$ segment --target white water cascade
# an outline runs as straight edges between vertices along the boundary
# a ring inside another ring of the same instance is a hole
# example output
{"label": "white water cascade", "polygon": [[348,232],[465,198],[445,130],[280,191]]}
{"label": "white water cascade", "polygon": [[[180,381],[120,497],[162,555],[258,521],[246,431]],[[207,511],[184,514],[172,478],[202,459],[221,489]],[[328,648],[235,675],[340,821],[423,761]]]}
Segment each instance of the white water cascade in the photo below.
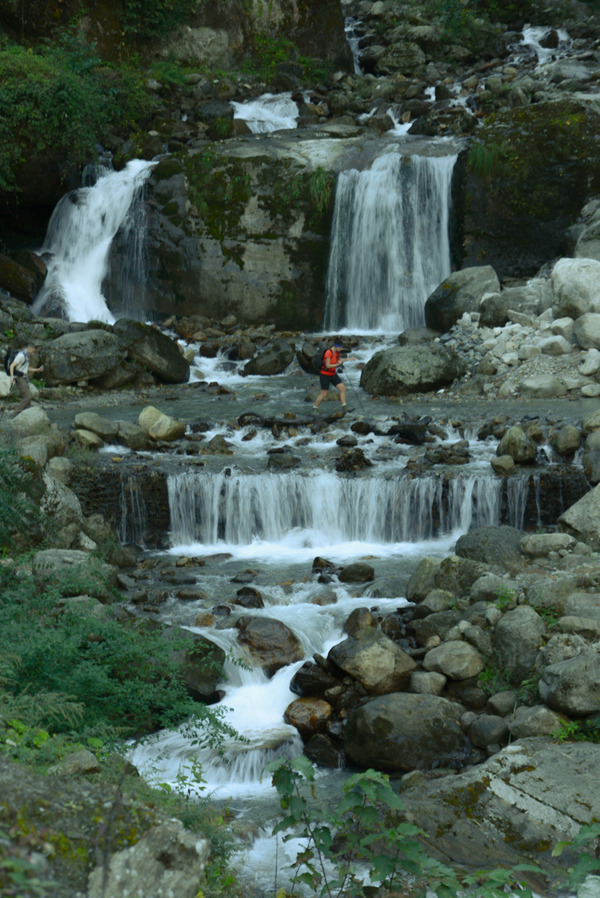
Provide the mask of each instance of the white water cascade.
{"label": "white water cascade", "polygon": [[[102,292],[102,286],[108,270],[109,251],[114,237],[121,228],[128,228],[134,252],[128,254],[130,271],[143,259],[144,221],[140,220],[140,210],[135,206],[154,163],[133,159],[121,172],[103,170],[94,186],[80,188],[63,197],[52,214],[44,244],[39,252],[47,259],[48,271],[44,287],[35,301],[34,314],[58,313],[72,320],[84,322],[98,320],[112,323],[115,319]],[[121,312],[131,314],[132,310],[127,300],[128,284],[124,282],[116,304]]]}
{"label": "white water cascade", "polygon": [[267,133],[279,130],[296,129],[299,112],[297,103],[292,99],[291,91],[279,94],[266,93],[255,99],[243,102],[231,102],[234,112],[234,118],[245,121],[251,133]]}
{"label": "white water cascade", "polygon": [[324,328],[329,331],[347,328],[357,332],[399,332],[407,327],[424,324],[423,307],[428,296],[450,272],[449,216],[451,199],[451,181],[456,155],[432,156],[403,155],[393,150],[377,158],[367,171],[348,170],[341,173],[338,180],[331,241]]}
{"label": "white water cascade", "polygon": [[261,542],[273,545],[284,543],[311,550],[325,546],[359,543],[373,546],[422,541],[479,526],[497,524],[499,517],[501,480],[486,472],[453,477],[446,491],[444,476],[342,478],[333,473],[318,471],[311,475],[272,473],[253,475],[232,472],[210,473],[200,472],[171,475],[168,480],[172,544],[199,544],[205,547],[252,545],[254,553]]}

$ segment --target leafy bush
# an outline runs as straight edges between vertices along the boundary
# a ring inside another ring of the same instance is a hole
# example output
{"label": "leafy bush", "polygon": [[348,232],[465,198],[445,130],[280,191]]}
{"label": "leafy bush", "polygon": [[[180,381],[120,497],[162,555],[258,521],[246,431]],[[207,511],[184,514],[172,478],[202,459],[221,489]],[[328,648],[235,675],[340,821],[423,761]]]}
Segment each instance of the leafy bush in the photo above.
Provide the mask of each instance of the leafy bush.
{"label": "leafy bush", "polygon": [[39,495],[40,485],[35,466],[31,466],[13,450],[0,448],[0,552],[6,555],[18,539],[32,540],[37,534],[38,509],[35,500]]}
{"label": "leafy bush", "polygon": [[506,894],[505,887],[520,889],[518,893],[523,898],[532,898],[532,891],[523,885],[522,872],[540,872],[539,868],[528,865],[518,865],[512,870],[479,871],[467,874],[458,872],[431,857],[422,843],[423,833],[416,827],[403,821],[401,816],[402,802],[389,783],[389,777],[372,769],[349,777],[344,784],[342,797],[336,806],[328,795],[327,803],[319,806],[315,798],[313,765],[303,756],[291,761],[281,759],[268,766],[285,814],[272,832],[287,832],[286,839],[299,836],[303,841],[294,864],[293,888],[296,881],[308,885],[316,895],[331,898],[361,898],[381,892],[403,894],[409,878],[411,895],[416,898],[433,893],[443,898],[467,893],[475,885],[477,898],[503,898]]}
{"label": "leafy bush", "polygon": [[[3,589],[0,595],[0,672],[6,693],[13,702],[26,696],[52,693],[68,696],[74,713],[69,721],[64,715],[52,718],[50,703],[47,711],[29,715],[29,721],[47,725],[52,733],[74,733],[79,736],[143,734],[189,720],[200,741],[218,742],[221,734],[231,730],[222,722],[220,711],[194,702],[187,692],[178,668],[172,660],[172,652],[179,647],[189,649],[189,643],[165,642],[159,632],[148,632],[131,623],[125,625],[109,614],[94,615],[79,608],[74,612],[60,608],[61,595],[54,588],[40,589],[29,574],[7,571],[3,577]],[[86,584],[82,581],[71,595],[86,593]],[[213,663],[207,655],[206,665]]]}
{"label": "leafy bush", "polygon": [[136,36],[144,39],[164,37],[165,33],[170,31],[182,23],[193,14],[197,6],[197,0],[124,0],[123,27],[125,33],[131,36]]}
{"label": "leafy bush", "polygon": [[0,190],[15,191],[18,181],[16,174],[19,165],[46,151],[59,159],[63,167],[77,166],[95,158],[98,144],[109,127],[133,125],[141,115],[148,112],[148,104],[140,81],[132,72],[102,67],[92,48],[83,44],[70,33],[62,40],[37,52],[15,45],[0,46]]}

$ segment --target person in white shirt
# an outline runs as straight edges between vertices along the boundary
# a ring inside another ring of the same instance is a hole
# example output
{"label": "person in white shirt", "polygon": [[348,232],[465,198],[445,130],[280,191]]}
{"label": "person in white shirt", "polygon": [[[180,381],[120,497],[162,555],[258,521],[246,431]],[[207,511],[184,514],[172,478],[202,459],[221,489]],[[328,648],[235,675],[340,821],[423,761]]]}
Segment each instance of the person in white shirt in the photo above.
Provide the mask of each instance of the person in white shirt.
{"label": "person in white shirt", "polygon": [[36,346],[29,345],[17,352],[9,367],[9,372],[11,387],[16,382],[21,401],[16,405],[13,418],[31,405],[32,397],[29,385],[29,374],[34,374],[43,371],[43,365],[35,368],[29,366],[30,358],[36,351]]}

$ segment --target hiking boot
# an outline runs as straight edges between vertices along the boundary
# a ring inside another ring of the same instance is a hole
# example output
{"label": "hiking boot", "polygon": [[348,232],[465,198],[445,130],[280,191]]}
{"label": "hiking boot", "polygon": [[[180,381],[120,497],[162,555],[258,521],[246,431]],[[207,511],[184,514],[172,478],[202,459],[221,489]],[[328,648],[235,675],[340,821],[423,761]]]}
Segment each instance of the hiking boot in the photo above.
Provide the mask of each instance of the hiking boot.
{"label": "hiking boot", "polygon": [[342,411],[345,412],[350,412],[354,411],[354,407],[349,405],[342,405]]}

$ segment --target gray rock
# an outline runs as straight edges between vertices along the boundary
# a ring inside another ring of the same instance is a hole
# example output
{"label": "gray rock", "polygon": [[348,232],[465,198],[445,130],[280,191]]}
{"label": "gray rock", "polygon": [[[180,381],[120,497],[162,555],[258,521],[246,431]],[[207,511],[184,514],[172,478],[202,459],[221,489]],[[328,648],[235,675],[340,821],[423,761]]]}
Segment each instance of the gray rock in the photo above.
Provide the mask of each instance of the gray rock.
{"label": "gray rock", "polygon": [[416,670],[411,674],[410,685],[410,692],[417,694],[427,694],[440,696],[443,692],[447,682],[447,678],[443,674],[433,671],[428,671]]}
{"label": "gray rock", "polygon": [[494,564],[507,568],[517,565],[521,563],[521,542],[524,536],[524,532],[508,525],[500,525],[498,526],[487,526],[472,529],[458,539],[455,548],[455,554],[460,557],[471,559],[481,562]]}
{"label": "gray rock", "polygon": [[600,262],[593,259],[560,258],[554,266],[551,277],[555,298],[553,313],[555,318],[566,317],[577,319],[582,315],[591,311],[600,311]]}
{"label": "gray rock", "polygon": [[157,898],[168,898],[175,895],[179,898],[194,898],[210,855],[210,846],[208,841],[185,829],[179,820],[171,820],[152,827],[146,831],[135,845],[111,855],[107,864],[103,863],[92,871],[89,877],[87,898],[104,898],[107,894],[114,898],[128,898],[132,896],[151,895]]}
{"label": "gray rock", "polygon": [[45,411],[41,408],[35,406],[24,410],[17,417],[10,421],[10,430],[18,437],[28,437],[41,434],[45,434],[49,432],[52,426],[51,422]]}
{"label": "gray rock", "polygon": [[234,623],[238,630],[238,642],[247,648],[255,660],[257,664],[261,666],[267,676],[272,676],[281,668],[303,659],[304,653],[301,643],[289,627],[279,621],[267,618],[253,617],[241,617]]}
{"label": "gray rock", "polygon": [[520,739],[537,736],[550,736],[559,730],[563,722],[562,718],[548,708],[543,705],[537,705],[533,707],[520,706],[506,719],[511,736],[515,739]]}
{"label": "gray rock", "polygon": [[425,305],[425,320],[428,327],[437,331],[446,332],[461,318],[464,312],[478,312],[481,298],[487,293],[498,293],[500,289],[500,283],[494,269],[490,266],[480,266],[455,272],[445,279],[433,293],[427,299]]}
{"label": "gray rock", "polygon": [[360,582],[358,583],[374,581],[375,576],[374,567],[364,562],[355,562],[342,568],[338,576],[341,582]]}
{"label": "gray rock", "polygon": [[452,680],[463,680],[475,677],[486,667],[485,662],[479,653],[473,646],[466,642],[458,640],[450,640],[429,651],[423,660],[423,665],[426,670],[440,673]]}
{"label": "gray rock", "polygon": [[510,455],[517,464],[527,464],[535,462],[537,454],[537,448],[535,442],[518,426],[514,426],[509,428],[499,442],[497,449],[497,456]]}
{"label": "gray rock", "polygon": [[370,693],[380,695],[405,689],[410,681],[410,676],[416,667],[415,661],[395,643],[381,632],[371,627],[363,627],[353,636],[332,647],[328,655],[328,661],[358,681]]}
{"label": "gray rock", "polygon": [[104,442],[97,434],[85,429],[76,429],[72,434],[79,445],[88,450],[93,451],[100,449],[104,446]]}
{"label": "gray rock", "polygon": [[528,286],[508,288],[499,293],[490,293],[482,297],[480,304],[480,326],[491,327],[502,327],[511,319],[509,312],[516,309],[523,314],[535,317],[540,313],[540,301],[538,291]]}
{"label": "gray rock", "polygon": [[499,667],[509,676],[511,684],[520,682],[530,674],[535,664],[537,654],[545,633],[545,625],[539,614],[530,606],[522,605],[504,615],[498,622],[493,633],[492,640]]}
{"label": "gray rock", "polygon": [[52,581],[63,596],[75,596],[81,594],[82,588],[91,596],[105,602],[110,601],[112,597],[111,589],[117,584],[117,570],[113,566],[91,557],[89,553],[78,549],[57,549],[40,550],[34,555],[32,566],[37,585],[43,587]]}
{"label": "gray rock", "polygon": [[600,312],[589,312],[581,315],[576,321],[574,327],[574,336],[581,349],[600,348]]}
{"label": "gray rock", "polygon": [[146,430],[138,425],[133,423],[120,421],[117,438],[118,443],[134,451],[144,451],[151,448],[152,442]]}
{"label": "gray rock", "polygon": [[571,536],[565,533],[546,533],[544,534],[530,534],[523,537],[520,542],[520,551],[526,555],[536,557],[543,557],[548,555],[552,552],[557,552],[563,550],[572,550],[576,544],[576,540]]}
{"label": "gray rock", "polygon": [[600,762],[600,746],[585,743],[555,744],[538,737],[521,741],[505,748],[484,764],[454,776],[422,782],[402,794],[405,818],[425,831],[434,850],[455,863],[477,868],[513,867],[516,863],[531,862],[531,855],[535,852],[536,861],[545,872],[564,880],[566,869],[573,864],[573,856],[552,857],[552,849],[559,840],[571,840],[582,825],[591,823],[600,813],[600,797],[596,786],[597,766]]}
{"label": "gray rock", "polygon": [[539,374],[524,378],[520,383],[519,387],[522,398],[558,398],[564,396],[568,392],[567,387],[561,379],[553,375],[543,374]]}
{"label": "gray rock", "polygon": [[600,711],[600,680],[598,673],[600,666],[600,654],[596,647],[591,647],[580,654],[547,667],[543,670],[539,684],[539,692],[542,699],[551,709],[568,714],[573,717],[580,717]]}
{"label": "gray rock", "polygon": [[90,431],[98,436],[105,442],[111,442],[116,438],[118,431],[118,424],[112,420],[92,412],[84,412],[76,415],[74,421],[75,427]]}
{"label": "gray rock", "polygon": [[106,330],[90,330],[65,334],[44,345],[41,356],[44,367],[44,376],[48,384],[55,385],[74,383],[81,380],[93,380],[107,373],[125,357],[126,353],[116,335]]}
{"label": "gray rock", "polygon": [[290,344],[283,340],[278,340],[261,353],[247,363],[244,369],[244,374],[255,375],[269,375],[280,374],[287,368],[294,358],[294,349]]}
{"label": "gray rock", "polygon": [[600,551],[600,486],[596,486],[562,514],[558,520],[558,529],[571,535],[578,540],[587,543],[595,549]]}
{"label": "gray rock", "polygon": [[161,380],[167,383],[183,383],[189,378],[189,364],[180,350],[177,342],[156,328],[138,321],[122,318],[113,324],[113,333],[118,339],[120,345],[128,356],[149,370]]}
{"label": "gray rock", "polygon": [[371,767],[386,772],[431,768],[435,764],[447,765],[465,757],[465,737],[459,722],[463,709],[458,705],[438,696],[392,693],[366,702],[350,711],[344,733],[344,749],[349,758],[364,768]]}
{"label": "gray rock", "polygon": [[200,634],[192,632],[182,627],[168,627],[161,634],[161,638],[168,642],[176,642],[183,645],[173,650],[170,654],[171,660],[178,666],[179,672],[188,692],[196,701],[207,702],[214,700],[217,683],[221,675],[226,652],[213,642]]}
{"label": "gray rock", "polygon": [[434,586],[435,576],[441,564],[441,559],[427,556],[422,558],[410,577],[406,589],[406,597],[409,602],[420,602],[430,593]]}
{"label": "gray rock", "polygon": [[381,395],[403,395],[418,392],[428,392],[450,384],[466,372],[466,363],[457,353],[436,342],[395,347],[375,353],[362,371],[360,385],[370,393]]}
{"label": "gray rock", "polygon": [[468,734],[471,741],[477,748],[486,748],[493,745],[499,745],[505,742],[509,734],[509,728],[505,719],[499,715],[482,714],[472,723],[468,730]]}

